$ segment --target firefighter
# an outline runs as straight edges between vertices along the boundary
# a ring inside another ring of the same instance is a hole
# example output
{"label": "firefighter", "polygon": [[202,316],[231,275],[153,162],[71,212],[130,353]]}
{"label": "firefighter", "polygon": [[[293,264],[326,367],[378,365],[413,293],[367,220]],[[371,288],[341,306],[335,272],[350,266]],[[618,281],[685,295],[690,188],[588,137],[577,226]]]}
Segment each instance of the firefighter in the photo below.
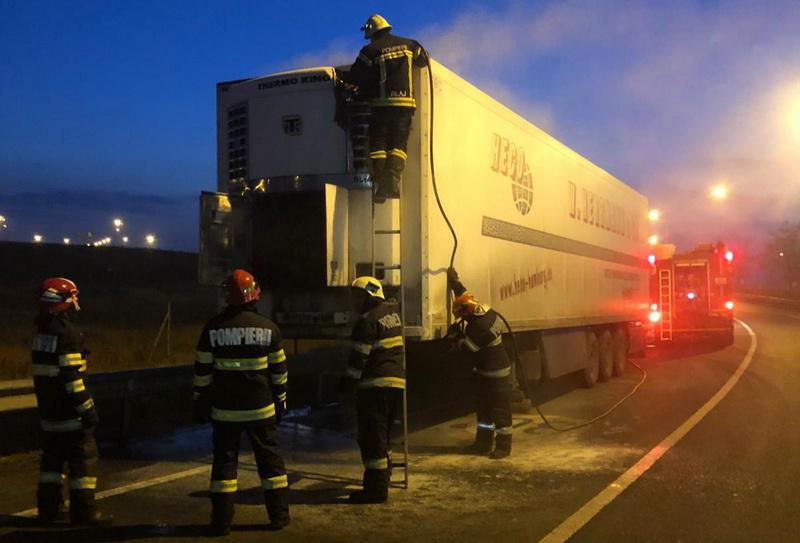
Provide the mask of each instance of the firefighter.
{"label": "firefighter", "polygon": [[285,354],[281,346],[281,332],[272,321],[258,313],[256,305],[260,297],[260,288],[252,275],[245,270],[237,269],[222,284],[227,308],[206,324],[197,345],[194,382],[194,416],[199,423],[212,421],[213,461],[210,486],[212,509],[209,535],[225,535],[229,532],[234,513],[234,499],[238,487],[237,472],[240,436],[244,432],[251,443],[264,492],[270,530],[278,530],[290,524],[288,501],[288,480],[283,459],[278,451],[275,437],[276,427],[286,410],[288,373]]}
{"label": "firefighter", "polygon": [[59,276],[43,280],[39,290],[40,312],[35,322],[37,329],[32,348],[32,372],[43,437],[43,446],[37,495],[38,517],[43,523],[53,523],[62,520],[64,507],[62,492],[65,462],[69,467],[70,522],[80,525],[108,525],[113,519],[97,511],[95,503],[97,450],[94,432],[99,420],[93,399],[83,380],[87,364],[82,335],[71,322],[71,312],[80,310],[77,285],[72,281]]}
{"label": "firefighter", "polygon": [[352,503],[385,503],[388,498],[388,489],[391,476],[391,432],[393,423],[400,418],[405,384],[405,371],[403,365],[403,331],[401,319],[394,305],[386,303],[381,283],[375,277],[363,276],[358,278],[351,284],[354,308],[362,316],[354,325],[350,355],[344,381],[346,387],[350,384],[355,385],[358,428],[358,441],[364,467],[363,488],[350,494],[349,498]]}
{"label": "firefighter", "polygon": [[407,156],[407,142],[416,105],[413,93],[413,66],[424,66],[427,62],[427,54],[417,41],[392,35],[391,26],[385,18],[376,14],[368,18],[361,30],[370,43],[362,48],[356,60],[348,71],[341,74],[341,78],[345,83],[357,87],[357,96],[370,102],[371,114],[369,127],[370,173],[375,185],[374,202],[381,203],[388,198],[400,198],[400,183]]}
{"label": "firefighter", "polygon": [[470,352],[474,365],[473,370],[478,378],[477,419],[476,437],[473,444],[466,449],[469,454],[487,455],[494,460],[510,456],[512,439],[511,390],[511,361],[502,343],[502,323],[497,313],[487,305],[479,303],[477,299],[466,291],[454,268],[449,268],[447,273],[449,286],[456,296],[451,310],[459,322],[458,344],[461,349]]}

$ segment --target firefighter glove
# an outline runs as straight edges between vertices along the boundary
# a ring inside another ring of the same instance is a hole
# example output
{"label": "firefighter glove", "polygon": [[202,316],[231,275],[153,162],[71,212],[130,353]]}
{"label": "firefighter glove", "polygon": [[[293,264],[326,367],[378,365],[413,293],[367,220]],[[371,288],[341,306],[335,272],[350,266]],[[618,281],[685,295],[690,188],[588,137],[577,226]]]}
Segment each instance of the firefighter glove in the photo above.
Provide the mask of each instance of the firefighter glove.
{"label": "firefighter glove", "polygon": [[447,275],[448,285],[452,285],[459,282],[460,280],[459,276],[455,268],[450,266],[447,270]]}
{"label": "firefighter glove", "polygon": [[210,422],[211,418],[211,406],[209,401],[205,397],[201,397],[194,400],[193,407],[193,418],[197,423],[202,424]]}
{"label": "firefighter glove", "polygon": [[93,429],[97,426],[99,422],[99,418],[96,409],[92,408],[83,413],[81,417],[81,423],[83,428],[87,430]]}

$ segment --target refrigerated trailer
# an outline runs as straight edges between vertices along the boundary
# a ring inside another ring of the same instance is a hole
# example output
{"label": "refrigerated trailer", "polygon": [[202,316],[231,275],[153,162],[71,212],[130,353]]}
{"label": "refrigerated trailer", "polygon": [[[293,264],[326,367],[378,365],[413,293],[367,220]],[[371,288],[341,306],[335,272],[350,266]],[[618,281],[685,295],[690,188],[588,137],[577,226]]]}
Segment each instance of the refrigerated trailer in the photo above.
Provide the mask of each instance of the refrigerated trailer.
{"label": "refrigerated trailer", "polygon": [[[235,266],[252,270],[270,294],[270,312],[287,337],[347,338],[354,318],[349,308],[348,286],[356,276],[375,273],[403,308],[406,344],[417,347],[434,344],[445,336],[451,320],[446,274],[451,258],[469,292],[501,313],[511,327],[529,380],[581,371],[589,385],[623,371],[629,352],[642,347],[642,324],[649,312],[646,231],[648,203],[645,197],[432,59],[428,67],[416,68],[414,91],[418,106],[412,125],[401,199],[373,205],[371,182],[366,167],[369,107],[339,95],[334,67],[318,67],[217,84],[217,191],[201,194],[200,280],[215,285]],[[454,233],[459,247],[453,256]]]}

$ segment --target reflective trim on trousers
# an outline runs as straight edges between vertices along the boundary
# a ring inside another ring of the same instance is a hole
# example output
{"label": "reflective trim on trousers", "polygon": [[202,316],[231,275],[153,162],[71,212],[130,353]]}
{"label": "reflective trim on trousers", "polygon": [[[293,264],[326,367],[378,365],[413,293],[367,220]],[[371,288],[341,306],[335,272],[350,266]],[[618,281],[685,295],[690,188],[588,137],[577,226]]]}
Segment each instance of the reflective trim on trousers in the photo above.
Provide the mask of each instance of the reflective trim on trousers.
{"label": "reflective trim on trousers", "polygon": [[513,431],[513,429],[510,425],[506,427],[500,427],[496,428],[496,434],[501,435],[512,435]]}
{"label": "reflective trim on trousers", "polygon": [[288,372],[282,372],[284,373],[272,374],[271,377],[272,383],[278,385],[282,385],[288,383]]}
{"label": "reflective trim on trousers", "polygon": [[381,470],[389,468],[389,462],[388,458],[380,458],[376,459],[367,459],[363,460],[363,464],[366,470]]}
{"label": "reflective trim on trousers", "polygon": [[387,152],[384,150],[379,150],[377,151],[373,151],[369,153],[369,158],[374,159],[386,159],[387,157]]}
{"label": "reflective trim on trousers", "polygon": [[82,477],[80,478],[70,478],[69,483],[69,488],[72,490],[92,490],[96,489],[97,483],[97,477]]}
{"label": "reflective trim on trousers", "polygon": [[65,478],[65,474],[58,472],[40,472],[38,480],[39,484],[56,484],[61,485]]}
{"label": "reflective trim on trousers", "polygon": [[85,364],[81,353],[66,353],[58,356],[59,366],[80,366]]}
{"label": "reflective trim on trousers", "polygon": [[477,425],[478,429],[485,430],[489,430],[494,431],[495,429],[495,424],[493,423],[488,423],[478,422]]}
{"label": "reflective trim on trousers", "polygon": [[228,410],[212,407],[211,416],[213,420],[227,422],[243,422],[266,419],[270,418],[275,416],[275,408],[274,403],[263,408],[250,410]]}
{"label": "reflective trim on trousers", "polygon": [[406,380],[404,378],[390,377],[379,377],[377,378],[363,379],[357,383],[357,388],[380,388],[384,387],[393,388],[405,389]]}
{"label": "reflective trim on trousers", "polygon": [[202,376],[200,375],[194,375],[193,384],[194,386],[199,387],[209,386],[212,382],[213,374],[212,374]]}
{"label": "reflective trim on trousers", "polygon": [[238,482],[237,478],[232,480],[210,480],[210,493],[232,493],[238,491]]}
{"label": "reflective trim on trousers", "polygon": [[80,419],[67,419],[69,420],[57,421],[40,420],[41,429],[48,432],[68,432],[78,430],[82,428],[82,425]]}
{"label": "reflective trim on trousers", "polygon": [[369,355],[371,352],[373,347],[372,344],[363,342],[353,341],[352,344],[352,349],[364,355]]}
{"label": "reflective trim on trousers", "polygon": [[288,476],[285,474],[281,475],[267,478],[262,478],[261,482],[263,490],[275,490],[288,487]]}
{"label": "reflective trim on trousers", "polygon": [[401,149],[397,148],[394,148],[390,150],[389,155],[392,156],[399,158],[406,162],[407,158],[407,153]]}
{"label": "reflective trim on trousers", "polygon": [[496,370],[484,370],[476,368],[474,370],[477,374],[485,377],[492,378],[499,378],[506,377],[511,375],[511,366],[504,368]]}

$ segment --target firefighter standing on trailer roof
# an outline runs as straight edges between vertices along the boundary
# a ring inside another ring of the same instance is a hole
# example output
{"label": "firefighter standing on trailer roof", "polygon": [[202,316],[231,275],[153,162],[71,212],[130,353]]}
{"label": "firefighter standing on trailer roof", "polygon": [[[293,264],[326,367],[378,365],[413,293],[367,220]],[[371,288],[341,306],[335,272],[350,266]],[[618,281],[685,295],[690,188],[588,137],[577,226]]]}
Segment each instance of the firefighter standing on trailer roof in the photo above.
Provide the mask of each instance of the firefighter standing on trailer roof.
{"label": "firefighter standing on trailer roof", "polygon": [[237,269],[222,283],[227,308],[207,323],[198,341],[195,368],[195,417],[198,422],[213,422],[213,462],[210,487],[212,509],[210,535],[224,535],[229,532],[234,513],[234,500],[238,486],[237,471],[240,436],[244,432],[251,443],[265,496],[265,501],[271,529],[278,530],[289,524],[288,481],[283,458],[278,452],[275,437],[276,426],[286,409],[288,372],[279,329],[272,321],[257,312],[256,304],[260,296],[260,289],[251,273]]}
{"label": "firefighter standing on trailer roof", "polygon": [[391,26],[385,18],[376,14],[369,17],[361,29],[370,43],[362,48],[356,60],[348,71],[340,74],[341,80],[358,88],[358,96],[369,101],[371,106],[371,118],[369,126],[370,164],[370,173],[375,186],[374,201],[380,204],[388,198],[400,198],[400,184],[407,157],[407,142],[416,105],[413,93],[413,67],[426,65],[427,55],[418,41],[392,35]]}
{"label": "firefighter standing on trailer roof", "polygon": [[472,454],[487,455],[496,460],[510,455],[512,439],[511,391],[511,361],[502,343],[501,328],[501,320],[496,312],[487,305],[481,304],[471,295],[467,293],[454,268],[448,268],[448,285],[453,289],[455,296],[452,309],[454,316],[466,324],[462,331],[458,325],[459,347],[470,352],[474,362],[474,371],[478,379],[477,426],[475,442],[466,450]]}
{"label": "firefighter standing on trailer roof", "polygon": [[352,345],[344,384],[355,384],[358,422],[358,441],[364,466],[363,489],[350,494],[349,498],[352,503],[382,503],[387,501],[391,472],[391,432],[394,422],[402,417],[403,393],[406,381],[403,365],[403,332],[402,321],[395,305],[386,303],[381,283],[375,277],[361,276],[352,283],[352,293],[355,310],[363,315],[355,324],[352,335]]}
{"label": "firefighter standing on trailer roof", "polygon": [[45,523],[53,523],[61,520],[63,506],[62,483],[65,478],[63,471],[65,462],[69,468],[70,519],[73,524],[92,525],[104,525],[111,522],[111,517],[98,512],[95,505],[97,446],[93,434],[99,420],[92,397],[83,380],[86,370],[86,352],[82,335],[71,322],[70,312],[80,310],[77,285],[68,278],[55,277],[44,280],[39,289],[40,313],[36,320],[37,331],[33,341],[32,354],[32,371],[43,437],[43,444],[37,498],[39,519]]}

